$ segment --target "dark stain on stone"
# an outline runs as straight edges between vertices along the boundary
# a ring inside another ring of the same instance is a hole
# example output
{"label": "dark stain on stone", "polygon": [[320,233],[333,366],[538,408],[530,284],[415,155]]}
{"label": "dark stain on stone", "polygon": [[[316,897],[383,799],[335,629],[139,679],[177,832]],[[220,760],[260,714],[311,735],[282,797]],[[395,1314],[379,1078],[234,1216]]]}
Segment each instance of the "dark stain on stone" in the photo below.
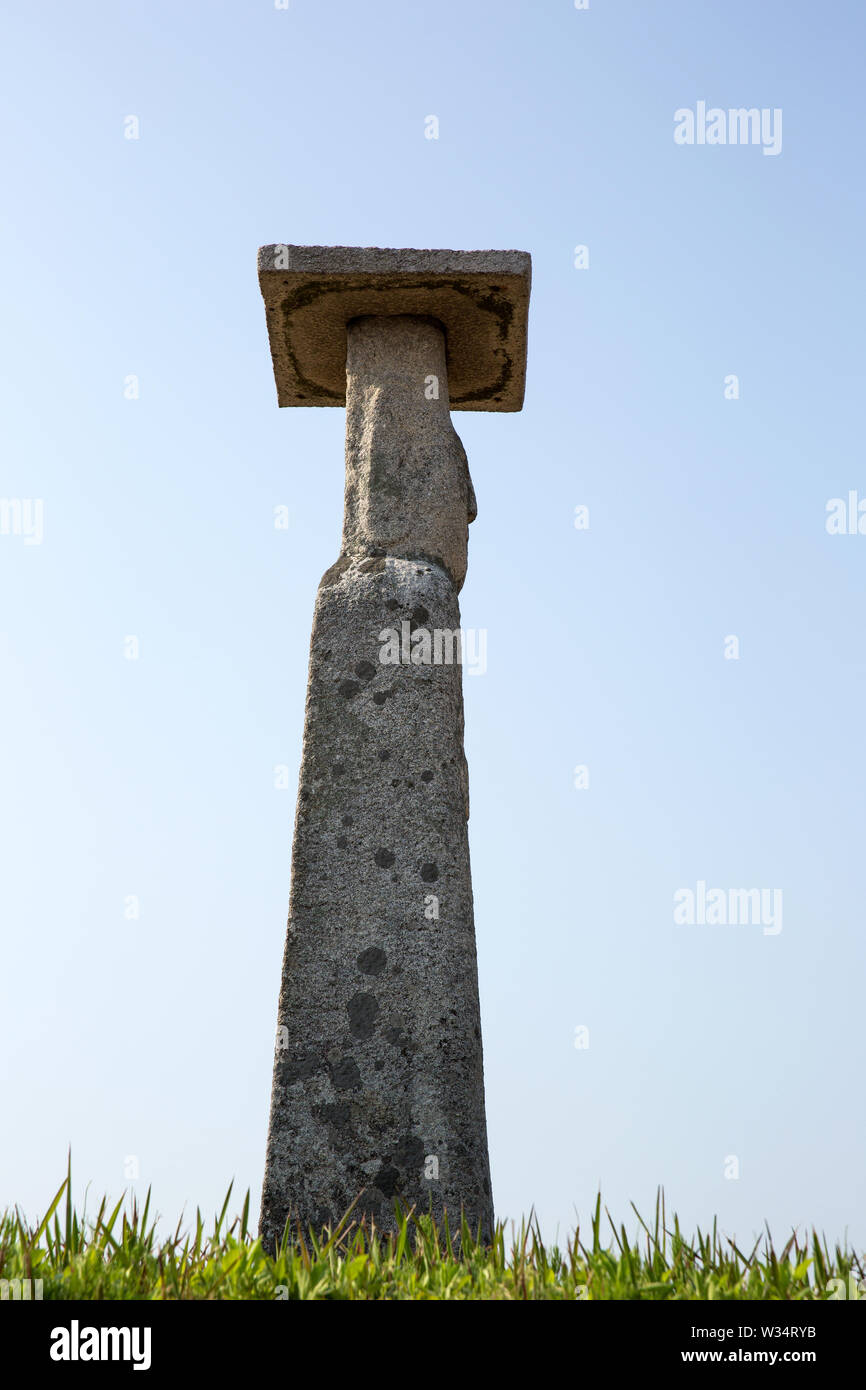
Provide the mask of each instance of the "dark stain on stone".
{"label": "dark stain on stone", "polygon": [[346,836],[340,835],[342,836],[337,837],[336,844],[338,848],[345,849],[348,844],[348,840]]}
{"label": "dark stain on stone", "polygon": [[347,1058],[331,1064],[329,1068],[332,1082],[336,1090],[341,1091],[356,1089],[361,1087],[361,1079],[357,1063],[351,1058]]}
{"label": "dark stain on stone", "polygon": [[385,560],[383,556],[373,556],[362,561],[358,566],[359,572],[366,573],[379,573],[385,570]]}
{"label": "dark stain on stone", "polygon": [[379,751],[378,756],[379,760],[383,762],[390,760],[390,750],[384,749]]}
{"label": "dark stain on stone", "polygon": [[351,1131],[351,1106],[347,1102],[325,1103],[311,1108],[314,1117],[334,1130],[342,1137],[346,1137]]}
{"label": "dark stain on stone", "polygon": [[422,605],[417,605],[412,611],[410,618],[410,631],[415,627],[423,626],[429,620],[429,611]]}
{"label": "dark stain on stone", "polygon": [[401,1176],[399,1170],[389,1165],[383,1164],[374,1178],[374,1184],[387,1199],[395,1196],[399,1189]]}
{"label": "dark stain on stone", "polygon": [[370,455],[370,468],[367,476],[370,489],[399,501],[402,495],[399,479],[393,477],[386,461],[374,448]]}
{"label": "dark stain on stone", "polygon": [[411,780],[407,780],[406,784],[408,789],[414,789],[415,783]]}
{"label": "dark stain on stone", "polygon": [[332,776],[339,777],[345,775],[346,769],[345,764],[341,762],[337,762],[332,765]]}
{"label": "dark stain on stone", "polygon": [[[322,297],[344,294],[348,291],[368,290],[369,286],[366,277],[355,278],[342,276],[338,287],[329,279],[311,280],[291,288],[275,308],[279,316],[279,329],[283,349],[294,379],[293,388],[298,399],[305,399],[309,394],[320,403],[325,397],[338,405],[345,405],[345,385],[340,390],[322,385],[321,381],[307,377],[299,362],[292,330],[295,313]],[[515,312],[515,304],[505,295],[458,277],[449,282],[449,290],[483,313],[492,315],[496,321],[496,330],[501,346],[497,351],[498,373],[496,380],[488,380],[478,387],[451,394],[451,406],[479,400],[487,400],[506,391],[514,373],[514,363],[507,346],[509,334]],[[441,281],[419,279],[412,284],[415,291],[441,290]]]}
{"label": "dark stain on stone", "polygon": [[373,694],[373,703],[377,705],[383,705],[388,699],[392,698],[395,692],[393,688],[383,691],[379,691]]}
{"label": "dark stain on stone", "polygon": [[385,605],[390,611],[396,611],[400,606],[397,600],[392,598],[387,601]]}
{"label": "dark stain on stone", "polygon": [[435,882],[439,876],[438,868],[435,862],[422,864],[421,871],[421,877],[423,882]]}
{"label": "dark stain on stone", "polygon": [[353,818],[347,815],[342,818],[341,824],[345,827],[349,827],[353,825]]}
{"label": "dark stain on stone", "polygon": [[339,693],[346,699],[352,699],[360,692],[361,686],[358,681],[348,679],[341,682],[339,686]]}
{"label": "dark stain on stone", "polygon": [[342,555],[325,573],[320,582],[319,588],[325,588],[330,587],[337,583],[344,572],[351,564],[350,558]]}
{"label": "dark stain on stone", "polygon": [[361,1040],[368,1040],[374,1032],[376,1020],[380,1011],[378,1002],[373,994],[367,993],[356,993],[347,1004],[350,1030],[353,1036]]}
{"label": "dark stain on stone", "polygon": [[368,681],[376,675],[376,667],[370,662],[365,660],[358,663],[354,668],[355,674],[364,681]]}
{"label": "dark stain on stone", "polygon": [[307,1080],[323,1068],[323,1061],[312,1053],[302,1053],[294,1058],[286,1058],[280,1061],[279,1072],[281,1083],[287,1086]]}
{"label": "dark stain on stone", "polygon": [[425,770],[421,775],[421,780],[426,783],[428,783],[433,780],[434,776],[434,772],[431,770]]}
{"label": "dark stain on stone", "polygon": [[399,778],[394,778],[396,779],[392,779],[391,783],[392,787],[396,788],[399,784]]}
{"label": "dark stain on stone", "polygon": [[395,861],[395,856],[389,849],[381,848],[375,852],[374,857],[375,863],[382,868],[387,868],[392,866]]}
{"label": "dark stain on stone", "polygon": [[397,1148],[392,1155],[392,1163],[403,1169],[412,1169],[420,1166],[425,1156],[425,1149],[422,1140],[416,1136],[408,1135],[399,1141]]}
{"label": "dark stain on stone", "polygon": [[369,947],[357,957],[357,966],[362,973],[377,976],[381,974],[387,961],[386,951],[379,947]]}

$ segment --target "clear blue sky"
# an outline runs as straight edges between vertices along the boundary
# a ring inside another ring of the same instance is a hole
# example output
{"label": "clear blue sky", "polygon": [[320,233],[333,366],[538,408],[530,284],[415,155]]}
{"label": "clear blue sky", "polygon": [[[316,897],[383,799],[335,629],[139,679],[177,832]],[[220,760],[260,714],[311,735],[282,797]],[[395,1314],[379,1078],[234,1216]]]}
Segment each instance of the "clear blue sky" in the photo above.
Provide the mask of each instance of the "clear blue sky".
{"label": "clear blue sky", "polygon": [[[0,534],[2,973],[0,980],[0,1202],[44,1210],[72,1148],[77,1187],[120,1194],[129,1155],[167,1218],[219,1202],[231,1177],[259,1203],[311,617],[317,581],[339,553],[344,413],[277,409],[254,253],[263,242],[528,249],[534,258],[527,391],[521,415],[456,414],[477,493],[462,623],[488,631],[488,674],[465,679],[473,866],[494,1199],[504,1218],[536,1209],[548,1234],[586,1218],[598,1188],[619,1218],[651,1205],[659,1183],[688,1225],[712,1220],[744,1240],[767,1219],[781,1237],[806,1222],[866,1245],[864,1206],[864,643],[866,536],[827,535],[826,501],[866,487],[863,447],[863,7],[856,3],[732,0],[730,4],[477,0],[255,3],[9,4],[2,50],[2,498],[43,500],[44,539]],[[711,887],[783,889],[784,930],[674,925],[673,893],[702,881]],[[697,106],[782,108],[783,151],[675,144],[674,111]],[[274,788],[276,765],[289,767],[290,791]],[[575,245],[589,246],[589,269],[574,269]],[[289,530],[273,529],[276,506],[289,507]],[[589,789],[574,789],[575,765],[589,767]],[[588,532],[572,524],[579,504],[591,509]]]}

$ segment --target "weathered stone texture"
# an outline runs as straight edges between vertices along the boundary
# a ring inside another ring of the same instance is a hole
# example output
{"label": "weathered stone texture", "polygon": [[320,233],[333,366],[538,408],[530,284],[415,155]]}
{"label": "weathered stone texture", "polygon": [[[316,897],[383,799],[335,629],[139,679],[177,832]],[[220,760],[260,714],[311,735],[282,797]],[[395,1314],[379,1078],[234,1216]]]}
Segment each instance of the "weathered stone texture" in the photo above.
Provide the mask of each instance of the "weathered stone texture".
{"label": "weathered stone texture", "polygon": [[[319,590],[313,634],[301,780],[294,842],[291,908],[278,1022],[288,1030],[289,1046],[277,1051],[262,1221],[263,1235],[277,1236],[290,1209],[304,1224],[336,1220],[365,1187],[358,1210],[391,1227],[394,1199],[458,1216],[462,1203],[470,1220],[489,1232],[492,1216],[484,1108],[481,1040],[465,800],[461,667],[379,664],[379,633],[402,622],[452,629],[460,625],[455,589],[440,567],[391,558],[355,561]],[[424,1178],[425,1160],[435,1157],[438,1177]],[[438,898],[438,919],[425,916],[432,894]]]}
{"label": "weathered stone texture", "polygon": [[446,568],[458,589],[463,585],[467,566],[468,524],[477,511],[464,448],[451,422],[444,333],[434,321],[409,316],[361,318],[348,327],[345,510],[342,549],[343,556],[387,555],[430,559]]}
{"label": "weathered stone texture", "polygon": [[[467,831],[468,794],[463,742],[462,667],[458,664],[382,664],[385,631],[459,629],[458,591],[465,575],[467,527],[476,506],[463,449],[450,421],[443,329],[421,316],[370,317],[349,324],[347,371],[346,504],[342,555],[321,581],[314,618],[300,785],[294,838],[291,899],[278,1023],[282,1032],[276,1054],[260,1233],[272,1245],[289,1215],[304,1226],[335,1221],[365,1189],[355,1213],[392,1227],[395,1200],[457,1220],[461,1211],[489,1237],[493,1215],[487,1148],[474,926]],[[438,380],[438,398],[430,393],[430,377]]]}

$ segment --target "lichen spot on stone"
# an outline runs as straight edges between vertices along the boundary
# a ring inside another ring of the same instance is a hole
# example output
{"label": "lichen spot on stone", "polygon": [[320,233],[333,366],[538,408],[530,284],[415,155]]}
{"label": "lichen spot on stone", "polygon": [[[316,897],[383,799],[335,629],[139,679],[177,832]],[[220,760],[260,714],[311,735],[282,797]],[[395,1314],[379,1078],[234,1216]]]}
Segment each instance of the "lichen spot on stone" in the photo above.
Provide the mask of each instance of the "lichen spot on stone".
{"label": "lichen spot on stone", "polygon": [[395,862],[395,855],[389,850],[385,848],[379,848],[374,855],[374,860],[377,865],[382,868],[390,868]]}
{"label": "lichen spot on stone", "polygon": [[331,1065],[331,1077],[334,1087],[339,1091],[354,1089],[360,1087],[361,1083],[360,1073],[356,1062],[351,1058],[347,1058]]}
{"label": "lichen spot on stone", "polygon": [[361,953],[357,958],[357,966],[362,973],[377,976],[381,974],[385,967],[387,960],[386,952],[381,947],[370,947]]}
{"label": "lichen spot on stone", "polygon": [[391,1198],[397,1193],[400,1181],[400,1174],[398,1170],[390,1165],[383,1164],[376,1175],[374,1183],[384,1197]]}
{"label": "lichen spot on stone", "polygon": [[407,1134],[399,1143],[392,1157],[392,1161],[402,1169],[412,1170],[421,1167],[425,1154],[425,1145],[418,1136]]}
{"label": "lichen spot on stone", "polygon": [[370,993],[357,993],[348,1001],[347,1008],[350,1030],[353,1036],[362,1041],[372,1036],[379,1011],[379,1005],[374,995]]}
{"label": "lichen spot on stone", "polygon": [[435,882],[439,876],[438,865],[434,862],[428,862],[421,865],[421,877],[423,882]]}

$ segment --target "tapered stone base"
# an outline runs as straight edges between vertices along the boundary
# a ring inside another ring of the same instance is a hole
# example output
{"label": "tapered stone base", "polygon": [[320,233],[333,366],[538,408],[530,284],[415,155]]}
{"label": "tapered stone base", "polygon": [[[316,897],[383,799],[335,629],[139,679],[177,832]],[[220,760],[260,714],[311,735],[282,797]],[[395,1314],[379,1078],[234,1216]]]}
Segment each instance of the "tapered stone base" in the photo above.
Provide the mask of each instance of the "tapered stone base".
{"label": "tapered stone base", "polygon": [[[468,794],[463,742],[462,667],[458,664],[382,664],[386,629],[405,637],[403,625],[451,633],[460,627],[457,592],[447,570],[431,562],[381,556],[340,561],[325,576],[319,589],[313,630],[299,798],[294,840],[291,903],[283,972],[260,1232],[270,1248],[282,1234],[287,1217],[305,1227],[336,1222],[363,1191],[353,1215],[393,1229],[395,1202],[448,1219],[453,1230],[463,1210],[471,1226],[489,1239],[493,1223],[486,1131],[475,941],[467,830]],[[452,648],[447,637],[440,646],[440,659]]]}

